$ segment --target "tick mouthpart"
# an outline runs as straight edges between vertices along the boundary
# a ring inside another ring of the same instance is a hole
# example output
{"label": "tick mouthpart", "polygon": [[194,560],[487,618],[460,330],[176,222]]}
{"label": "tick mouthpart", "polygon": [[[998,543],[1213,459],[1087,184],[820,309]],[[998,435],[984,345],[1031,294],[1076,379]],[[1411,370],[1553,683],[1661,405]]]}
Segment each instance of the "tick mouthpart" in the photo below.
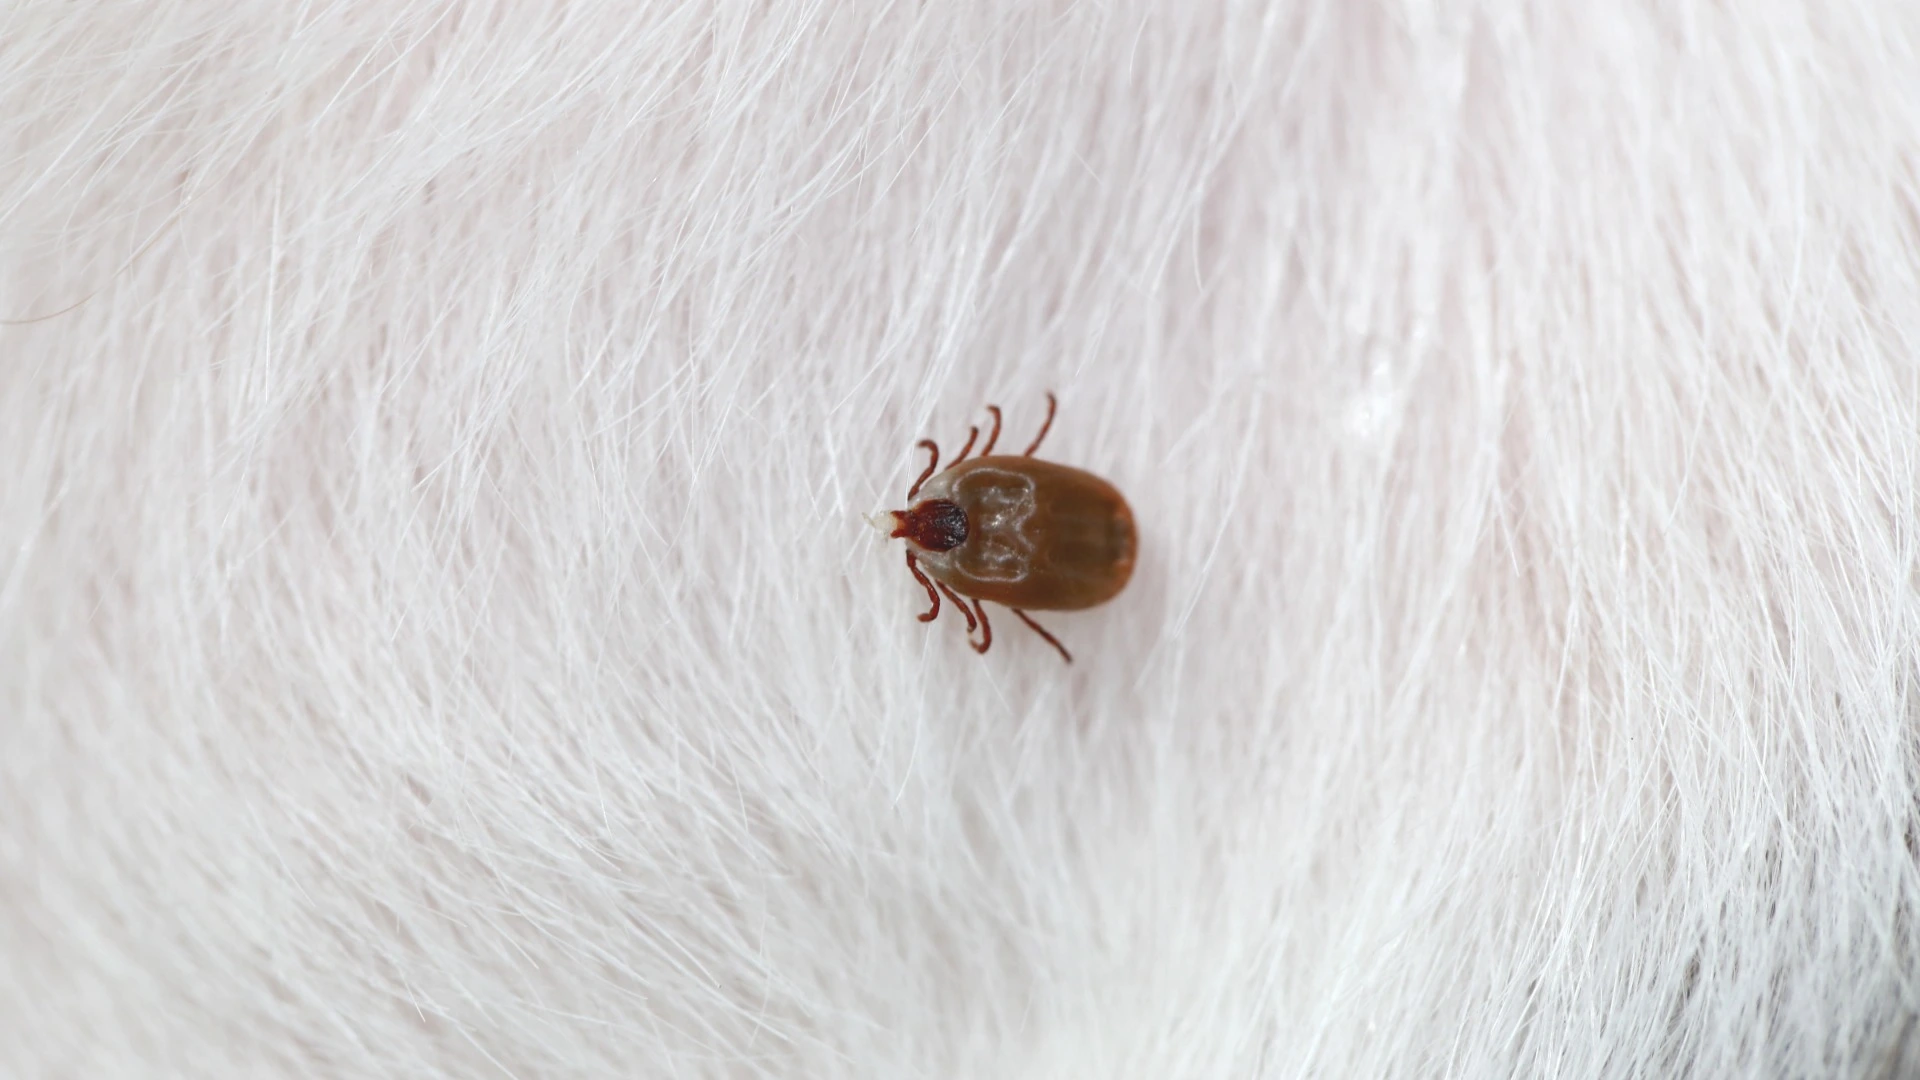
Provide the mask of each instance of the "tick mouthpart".
{"label": "tick mouthpart", "polygon": [[899,524],[899,515],[892,512],[882,512],[878,517],[862,513],[862,517],[868,525],[889,538],[899,535],[897,531]]}
{"label": "tick mouthpart", "polygon": [[889,537],[904,539],[926,551],[937,552],[949,551],[965,542],[970,531],[966,513],[959,505],[947,500],[925,500],[906,511],[894,511],[889,514],[895,525]]}

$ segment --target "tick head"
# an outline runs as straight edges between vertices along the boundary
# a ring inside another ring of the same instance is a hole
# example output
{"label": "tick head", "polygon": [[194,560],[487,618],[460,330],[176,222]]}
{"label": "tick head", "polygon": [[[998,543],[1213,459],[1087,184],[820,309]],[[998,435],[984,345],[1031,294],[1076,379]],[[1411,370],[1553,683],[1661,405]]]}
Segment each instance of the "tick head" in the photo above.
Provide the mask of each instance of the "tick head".
{"label": "tick head", "polygon": [[923,500],[910,509],[883,514],[876,524],[888,531],[889,538],[903,538],[925,552],[948,552],[966,541],[969,530],[967,515],[959,505],[944,499]]}

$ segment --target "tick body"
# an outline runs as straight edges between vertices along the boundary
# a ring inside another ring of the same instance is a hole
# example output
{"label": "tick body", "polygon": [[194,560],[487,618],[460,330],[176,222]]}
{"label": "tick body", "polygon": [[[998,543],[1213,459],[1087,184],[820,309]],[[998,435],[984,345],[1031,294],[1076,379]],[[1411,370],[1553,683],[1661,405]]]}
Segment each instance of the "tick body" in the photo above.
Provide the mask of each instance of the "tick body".
{"label": "tick body", "polygon": [[984,654],[993,640],[983,602],[1005,605],[1071,662],[1069,652],[1026,612],[1082,610],[1104,603],[1123,591],[1132,575],[1137,545],[1133,515],[1124,497],[1107,481],[1089,472],[1033,457],[1052,423],[1057,402],[1048,394],[1048,417],[1031,445],[1020,455],[993,455],[1001,424],[1000,409],[988,405],[994,427],[979,457],[965,459],[979,433],[975,427],[959,457],[936,475],[939,448],[929,439],[919,443],[932,454],[928,466],[908,492],[909,509],[891,512],[883,523],[890,536],[907,540],[907,568],[928,591],[931,607],[920,619],[929,622],[938,616],[942,592],[963,612],[970,633],[978,626],[982,636],[972,647]]}

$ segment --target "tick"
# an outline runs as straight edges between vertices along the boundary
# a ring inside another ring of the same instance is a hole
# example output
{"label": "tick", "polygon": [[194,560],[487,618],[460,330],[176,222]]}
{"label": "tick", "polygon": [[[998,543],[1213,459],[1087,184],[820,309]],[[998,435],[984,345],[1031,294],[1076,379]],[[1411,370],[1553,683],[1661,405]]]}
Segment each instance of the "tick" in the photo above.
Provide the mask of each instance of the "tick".
{"label": "tick", "polygon": [[[920,440],[931,460],[906,494],[909,508],[884,514],[876,524],[892,538],[906,539],[906,566],[928,595],[932,607],[918,619],[929,623],[939,615],[943,593],[965,616],[970,645],[984,655],[993,641],[984,601],[1007,607],[1072,663],[1066,647],[1028,615],[1028,611],[1071,611],[1094,607],[1114,598],[1129,582],[1136,558],[1136,530],[1130,506],[1116,488],[1095,474],[1033,457],[1053,424],[1058,402],[1049,392],[1047,417],[1032,442],[1021,455],[992,454],[1003,424],[1000,408],[988,404],[993,427],[978,456],[967,458],[980,432],[974,426],[961,453],[936,476],[940,452],[934,440]],[[982,639],[971,641],[977,624]]]}

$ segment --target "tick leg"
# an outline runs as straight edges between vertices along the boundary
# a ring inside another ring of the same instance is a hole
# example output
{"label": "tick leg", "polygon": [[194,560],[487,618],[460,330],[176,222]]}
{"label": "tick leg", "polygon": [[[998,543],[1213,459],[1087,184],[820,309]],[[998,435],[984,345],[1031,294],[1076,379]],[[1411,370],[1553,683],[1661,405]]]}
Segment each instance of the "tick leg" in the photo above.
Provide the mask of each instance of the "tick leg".
{"label": "tick leg", "polygon": [[979,435],[979,430],[976,426],[970,428],[969,437],[962,450],[949,465],[950,468],[965,458],[973,446]]}
{"label": "tick leg", "polygon": [[1054,419],[1057,407],[1056,399],[1052,392],[1047,392],[1048,407],[1047,417],[1040,430],[1028,448],[1024,451],[1024,456],[1032,456],[1038,448],[1048,432]]}
{"label": "tick leg", "polygon": [[1064,660],[1070,664],[1073,660],[1068,652],[1055,637],[1043,628],[1039,624],[1023,611],[1019,609],[1009,609],[1033,630],[1056,648],[1061,654]]}
{"label": "tick leg", "polygon": [[928,465],[909,489],[907,499],[911,501],[922,485],[934,472],[939,460],[938,445],[931,440],[922,440],[915,445],[928,449],[931,456]]}
{"label": "tick leg", "polygon": [[929,611],[919,616],[921,622],[932,622],[937,616],[940,609],[940,598],[933,585],[918,567],[914,553],[910,549],[906,553],[906,564],[911,573],[927,591],[932,605]]}
{"label": "tick leg", "polygon": [[984,654],[991,645],[992,633],[982,602],[976,599],[973,604],[978,615],[983,638],[979,643],[971,643],[977,653]]}
{"label": "tick leg", "polygon": [[967,631],[970,637],[976,626],[975,617],[966,600],[961,597],[942,581],[937,587],[948,597],[967,620]]}
{"label": "tick leg", "polygon": [[1002,416],[1001,411],[996,405],[987,405],[986,409],[993,415],[993,427],[986,443],[980,451],[980,457],[986,457],[990,454],[1002,430]]}

